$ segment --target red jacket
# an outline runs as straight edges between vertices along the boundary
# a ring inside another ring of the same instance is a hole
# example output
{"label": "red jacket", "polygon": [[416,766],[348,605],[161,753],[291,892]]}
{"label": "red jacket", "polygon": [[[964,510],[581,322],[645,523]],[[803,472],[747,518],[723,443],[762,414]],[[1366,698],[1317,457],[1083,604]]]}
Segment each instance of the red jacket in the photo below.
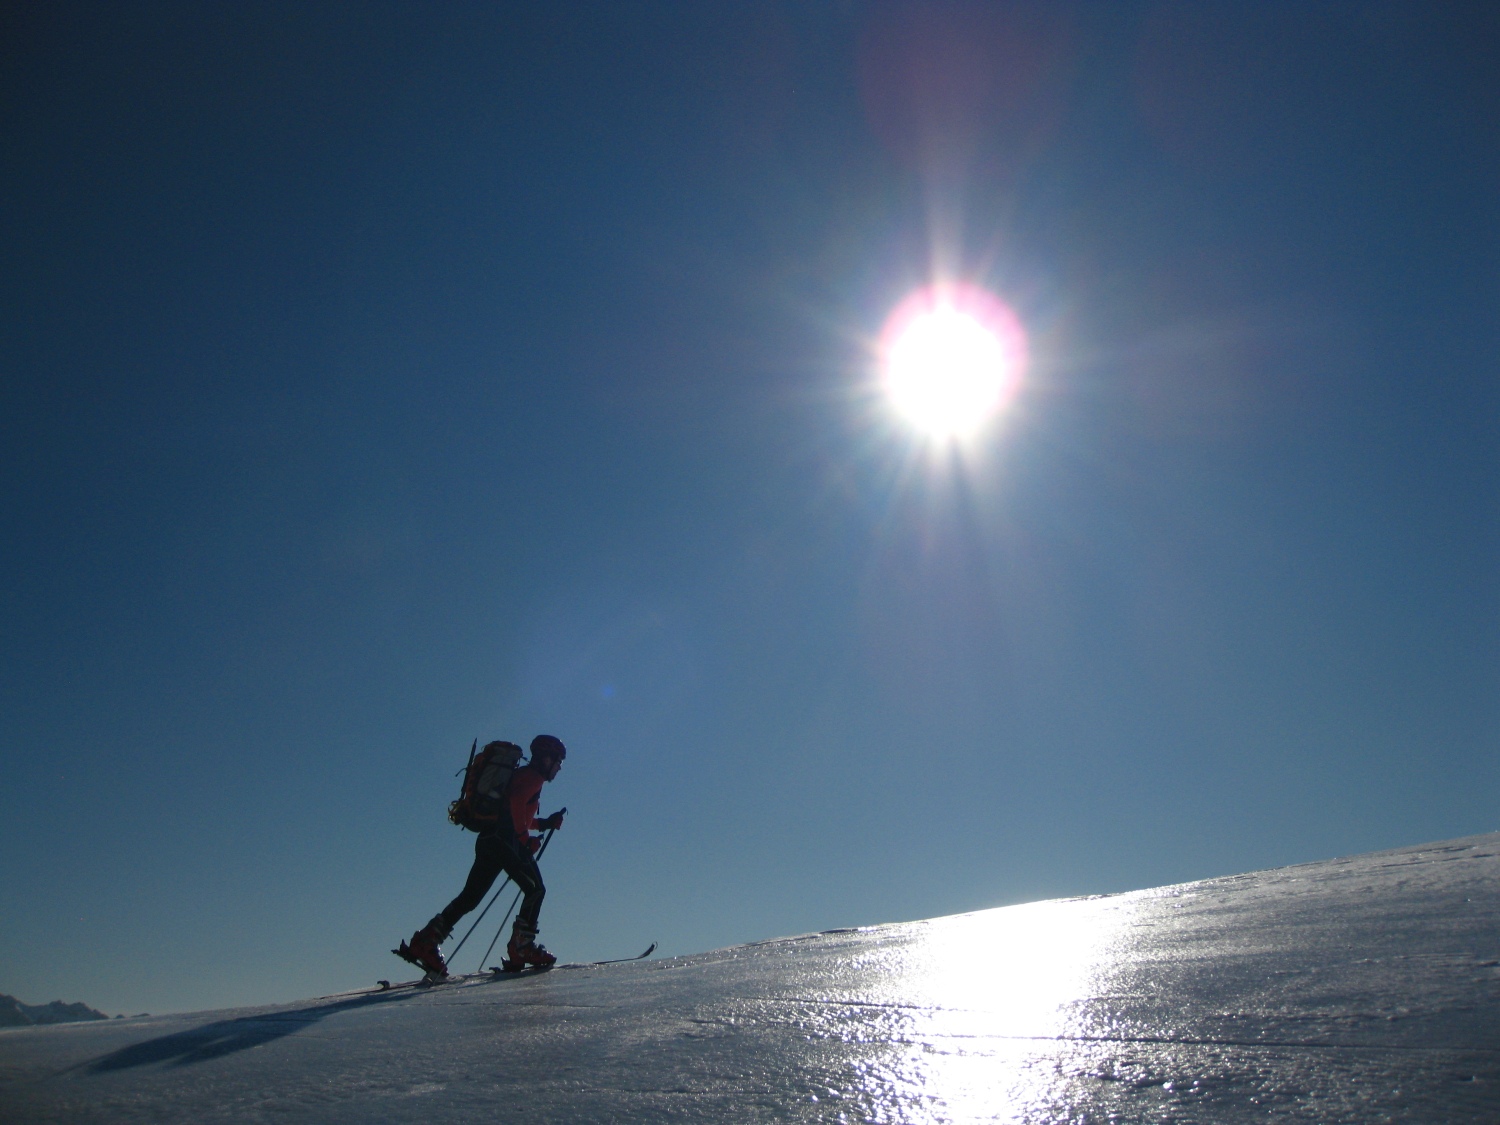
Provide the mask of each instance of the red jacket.
{"label": "red jacket", "polygon": [[535,827],[539,803],[539,795],[546,778],[533,766],[529,765],[514,772],[508,786],[510,815],[518,841],[523,847],[529,847],[531,839],[530,833]]}

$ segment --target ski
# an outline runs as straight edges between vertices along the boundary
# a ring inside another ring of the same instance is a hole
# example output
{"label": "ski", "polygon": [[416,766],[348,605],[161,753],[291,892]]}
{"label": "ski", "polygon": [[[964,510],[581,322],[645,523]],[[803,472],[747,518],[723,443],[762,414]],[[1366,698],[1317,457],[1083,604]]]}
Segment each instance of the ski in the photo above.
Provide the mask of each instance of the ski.
{"label": "ski", "polygon": [[554,968],[573,968],[590,967],[638,961],[648,957],[657,949],[657,943],[653,942],[642,953],[629,957],[602,960],[593,962],[560,964],[553,966],[538,967],[530,966],[515,970],[506,970],[501,966],[491,966],[489,970],[493,978],[507,979],[529,973],[544,971]]}
{"label": "ski", "polygon": [[381,992],[429,988],[451,983],[459,983],[470,978],[462,973],[443,977],[434,977],[427,975],[412,981],[393,982],[387,979],[381,979],[376,982],[377,986],[372,992]]}
{"label": "ski", "polygon": [[499,966],[490,966],[488,973],[456,974],[434,978],[429,974],[412,981],[395,982],[385,979],[378,980],[373,993],[409,989],[421,989],[481,979],[498,980],[510,979],[549,971],[553,968],[580,968],[632,962],[645,959],[657,950],[657,943],[653,942],[642,953],[629,957],[582,963],[561,964],[554,966],[527,966],[520,969],[508,971]]}
{"label": "ski", "polygon": [[649,945],[645,951],[632,957],[620,958],[593,962],[592,965],[601,965],[619,963],[641,960],[650,956],[657,949],[657,943],[654,942]]}
{"label": "ski", "polygon": [[377,981],[378,991],[390,991],[394,989],[431,987],[445,983],[463,981],[465,974],[439,974],[428,969],[411,952],[406,941],[402,941],[399,947],[391,950],[392,953],[411,964],[424,970],[423,976],[415,981],[403,982],[395,984],[385,978]]}

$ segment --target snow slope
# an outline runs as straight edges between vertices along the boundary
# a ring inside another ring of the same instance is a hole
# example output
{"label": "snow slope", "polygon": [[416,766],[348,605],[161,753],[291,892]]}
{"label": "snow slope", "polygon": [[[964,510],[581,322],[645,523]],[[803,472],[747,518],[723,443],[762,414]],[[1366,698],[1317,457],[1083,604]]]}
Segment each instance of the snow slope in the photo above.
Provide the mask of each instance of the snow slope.
{"label": "snow slope", "polygon": [[9,1122],[611,1122],[615,1121],[834,1122],[1485,1122],[1500,1118],[1500,841],[1500,834],[1113,896],[1045,902],[921,922],[818,934],[657,962],[570,968],[519,978],[337,996],[273,1007],[0,1031],[0,1116]]}

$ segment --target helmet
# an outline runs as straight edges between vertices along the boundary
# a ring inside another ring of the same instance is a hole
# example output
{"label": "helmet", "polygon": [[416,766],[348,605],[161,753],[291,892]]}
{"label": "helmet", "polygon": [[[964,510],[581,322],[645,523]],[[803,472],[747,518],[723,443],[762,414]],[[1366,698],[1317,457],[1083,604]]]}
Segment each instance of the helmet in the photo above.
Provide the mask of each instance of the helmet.
{"label": "helmet", "polygon": [[566,758],[566,749],[562,741],[554,736],[543,734],[535,737],[530,744],[530,752],[533,760],[542,757],[560,760]]}

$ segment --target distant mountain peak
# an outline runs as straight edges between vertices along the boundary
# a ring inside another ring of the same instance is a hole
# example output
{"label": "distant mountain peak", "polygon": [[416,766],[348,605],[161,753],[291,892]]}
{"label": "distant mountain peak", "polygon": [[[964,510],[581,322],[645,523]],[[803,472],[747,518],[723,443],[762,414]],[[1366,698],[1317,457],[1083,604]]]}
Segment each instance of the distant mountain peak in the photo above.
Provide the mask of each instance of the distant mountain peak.
{"label": "distant mountain peak", "polygon": [[35,1005],[26,1004],[9,995],[0,994],[0,1027],[30,1026],[94,1020],[109,1019],[107,1015],[80,1002],[68,1004],[58,1000],[45,1004]]}

